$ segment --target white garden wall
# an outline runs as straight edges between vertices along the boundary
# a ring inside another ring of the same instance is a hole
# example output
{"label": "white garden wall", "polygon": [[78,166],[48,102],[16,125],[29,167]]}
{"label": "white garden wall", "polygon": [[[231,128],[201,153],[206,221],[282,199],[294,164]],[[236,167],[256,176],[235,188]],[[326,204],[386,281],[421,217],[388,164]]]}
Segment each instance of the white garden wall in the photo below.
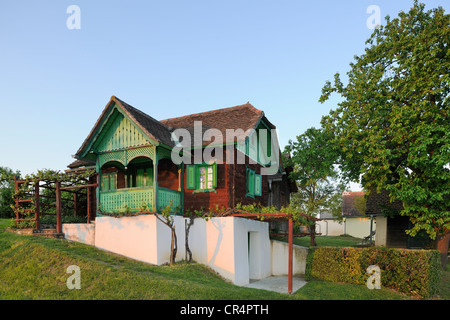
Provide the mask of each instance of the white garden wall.
{"label": "white garden wall", "polygon": [[[363,238],[370,235],[371,222],[370,218],[364,218],[356,217],[354,218],[347,218],[345,224],[345,232],[349,235],[358,238]],[[374,231],[376,230],[376,226],[375,222],[372,226],[372,227]]]}
{"label": "white garden wall", "polygon": [[233,217],[224,217],[220,218],[212,218],[207,221],[200,219],[196,219],[189,233],[189,246],[193,256],[193,260],[207,265],[227,279],[238,285],[248,284],[250,279],[261,279],[271,275],[270,250],[270,242],[268,230],[268,224],[265,222]]}
{"label": "white garden wall", "polygon": [[116,253],[138,260],[154,264],[159,264],[157,242],[157,225],[158,221],[154,215],[141,215],[143,216],[117,218],[109,217],[97,217],[95,223],[96,228],[95,237],[95,246],[102,249]]}
{"label": "white garden wall", "polygon": [[67,240],[80,242],[91,245],[95,245],[95,224],[90,224],[83,223],[79,224],[62,224],[62,232],[64,233]]}
{"label": "white garden wall", "polygon": [[345,232],[345,226],[344,222],[339,222],[334,220],[328,219],[319,221],[316,222],[316,233],[320,233],[323,236],[336,236],[343,235]]}
{"label": "white garden wall", "polygon": [[[271,243],[272,248],[271,267],[272,271],[272,275],[277,276],[284,275],[288,274],[289,248],[288,243],[274,240],[272,240]],[[293,275],[304,275],[306,268],[306,259],[308,252],[308,248],[301,246],[293,245]]]}
{"label": "white garden wall", "polygon": [[[273,274],[278,275],[287,274],[288,255],[287,244],[270,242],[268,222],[235,217],[215,217],[207,221],[199,218],[195,219],[189,233],[189,246],[194,261],[207,265],[234,284],[245,285],[249,283],[251,279],[262,279]],[[94,224],[84,225],[92,232],[91,240],[86,241],[82,231],[78,232],[75,226],[71,227],[65,225],[67,233],[65,238],[94,245],[99,248],[138,260],[157,265],[161,265],[170,262],[171,230],[154,215],[142,215],[140,216],[115,218],[111,217],[97,217]],[[177,261],[184,260],[186,256],[185,243],[185,226],[187,219],[179,216],[174,216],[177,239]],[[306,259],[306,254],[303,249],[295,248],[294,253],[294,274],[304,274]]]}

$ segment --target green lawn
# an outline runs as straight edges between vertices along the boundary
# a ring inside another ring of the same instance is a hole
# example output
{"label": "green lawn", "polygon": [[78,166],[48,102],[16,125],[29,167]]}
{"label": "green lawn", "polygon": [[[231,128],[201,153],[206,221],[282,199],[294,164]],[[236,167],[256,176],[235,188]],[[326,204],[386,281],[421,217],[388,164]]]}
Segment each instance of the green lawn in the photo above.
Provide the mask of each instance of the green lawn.
{"label": "green lawn", "polygon": [[[3,231],[9,224],[9,220],[0,219],[0,299],[7,300],[19,299],[44,300],[50,299],[59,300],[139,300],[180,300],[235,300],[239,299],[250,300],[323,300],[356,299],[361,300],[386,299],[406,299],[405,296],[389,290],[370,290],[366,287],[346,284],[339,284],[322,281],[312,281],[292,295],[283,294],[262,290],[239,287],[226,281],[209,268],[201,264],[180,262],[172,266],[155,266],[106,252],[84,244],[32,236],[19,235]],[[81,289],[68,289],[66,283],[71,274],[65,273],[69,265],[78,265],[81,271]],[[444,299],[449,299],[448,292]]]}
{"label": "green lawn", "polygon": [[[346,235],[340,236],[317,236],[315,238],[317,246],[334,246],[351,247],[356,246],[362,242],[362,239]],[[304,237],[294,237],[293,243],[297,245],[308,247],[310,246],[310,239],[309,235]]]}

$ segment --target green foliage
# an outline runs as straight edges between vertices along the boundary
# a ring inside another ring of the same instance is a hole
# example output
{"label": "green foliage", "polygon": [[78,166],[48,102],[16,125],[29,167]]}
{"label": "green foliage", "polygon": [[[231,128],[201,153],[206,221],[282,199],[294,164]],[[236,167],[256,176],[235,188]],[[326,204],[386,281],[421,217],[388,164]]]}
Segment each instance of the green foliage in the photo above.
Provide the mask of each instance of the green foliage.
{"label": "green foliage", "polygon": [[[55,190],[56,182],[60,182],[61,186],[74,184],[79,185],[87,184],[87,179],[96,173],[94,171],[88,171],[74,174],[70,174],[48,169],[39,170],[35,173],[27,175],[23,178],[19,178],[21,181],[20,187],[15,191],[13,182],[12,186],[11,201],[10,206],[11,210],[21,218],[29,218],[34,219],[36,207],[34,193],[36,184],[39,184],[39,188],[41,213],[43,207],[46,214],[56,214],[55,202],[56,194]],[[62,216],[71,216],[73,213],[73,193],[66,191],[61,191],[61,208]],[[22,206],[16,209],[14,200],[17,196],[20,199],[31,199],[31,202],[26,203],[26,207]],[[20,221],[17,227],[24,228],[35,227],[35,221]],[[78,209],[84,210],[82,203],[80,203]],[[9,178],[14,182],[14,177],[9,174]]]}
{"label": "green foliage", "polygon": [[[86,223],[87,219],[86,217],[80,216],[62,216],[61,219],[62,223]],[[56,216],[52,215],[41,216],[40,221],[41,225],[56,225]]]}
{"label": "green foliage", "polygon": [[366,195],[362,195],[360,196],[354,196],[354,198],[353,202],[354,206],[360,213],[365,214],[366,210],[366,207],[367,199]]}
{"label": "green foliage", "polygon": [[293,194],[291,203],[305,213],[311,215],[316,214],[322,211],[328,211],[332,213],[336,216],[340,216],[341,212],[341,196],[346,187],[346,182],[340,180],[339,172],[336,165],[338,160],[338,152],[330,141],[332,141],[333,134],[322,129],[309,128],[306,132],[298,136],[296,141],[290,140],[288,145],[285,148],[285,153],[290,155],[282,160],[284,164],[293,168],[289,175],[289,179],[296,182],[299,190],[297,193]]}
{"label": "green foliage", "polygon": [[409,216],[414,226],[409,232],[412,236],[424,229],[433,239],[450,228],[450,20],[450,16],[440,7],[425,12],[425,5],[416,1],[409,12],[400,12],[397,19],[386,18],[386,23],[374,32],[368,40],[365,52],[351,63],[347,85],[342,84],[339,73],[335,75],[334,83],[327,81],[322,91],[321,102],[327,101],[332,93],[338,93],[342,99],[337,108],[321,119],[324,130],[334,136],[331,141],[340,152],[340,166],[348,178],[358,181],[362,175],[361,184],[370,192],[388,190],[391,200],[402,201],[404,208],[400,214]]}
{"label": "green foliage", "polygon": [[438,251],[430,250],[413,250],[401,249],[371,248],[331,247],[315,247],[310,249],[307,259],[306,277],[308,280],[315,279],[356,284],[366,284],[369,275],[366,271],[370,265],[377,265],[381,270],[381,286],[393,289],[402,293],[423,298],[428,298],[437,295],[441,278],[440,256]]}
{"label": "green foliage", "polygon": [[14,213],[13,209],[11,207],[12,204],[14,204],[13,197],[15,185],[14,187],[14,177],[20,177],[20,172],[16,170],[16,172],[9,168],[5,167],[0,167],[0,217],[8,218],[13,217]]}
{"label": "green foliage", "polygon": [[260,220],[264,220],[266,218],[262,215],[257,214],[272,213],[284,213],[289,215],[294,223],[295,224],[305,226],[313,226],[315,223],[315,218],[311,215],[306,214],[299,208],[295,206],[290,205],[284,206],[279,209],[273,206],[263,206],[256,204],[243,205],[239,203],[234,210],[255,214]]}

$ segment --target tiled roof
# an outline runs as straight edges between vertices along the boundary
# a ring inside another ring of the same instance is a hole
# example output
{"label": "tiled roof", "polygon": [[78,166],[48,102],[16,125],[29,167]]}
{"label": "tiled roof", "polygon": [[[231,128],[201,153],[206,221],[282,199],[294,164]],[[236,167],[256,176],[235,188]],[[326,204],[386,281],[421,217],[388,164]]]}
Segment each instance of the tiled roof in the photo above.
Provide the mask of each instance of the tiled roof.
{"label": "tiled roof", "polygon": [[120,104],[126,111],[129,117],[134,120],[135,123],[141,127],[145,133],[157,141],[173,148],[174,144],[171,138],[171,133],[169,128],[157,120],[143,112],[133,107],[125,102],[121,100],[114,96],[114,100]]}
{"label": "tiled roof", "polygon": [[[216,133],[221,133],[221,137],[224,139],[228,138],[227,141],[222,141],[209,140],[209,137],[214,134],[214,131],[209,131],[210,135],[203,136],[202,145],[209,145],[213,141],[216,143],[231,142],[229,133],[227,136],[227,130],[233,130],[238,141],[243,141],[247,136],[250,129],[255,129],[259,122],[264,116],[264,112],[257,109],[249,103],[246,104],[199,113],[168,119],[162,120],[160,122],[173,130],[182,128],[187,130],[191,134],[192,140],[194,137],[194,125],[196,121],[201,121],[202,132],[202,136],[210,129],[217,129]],[[272,128],[276,127],[269,123]]]}
{"label": "tiled roof", "polygon": [[89,142],[94,136],[97,129],[101,124],[113,104],[118,106],[148,137],[156,141],[167,145],[173,148],[174,143],[171,139],[171,133],[169,129],[161,123],[143,112],[135,108],[116,97],[112,96],[96,123],[76,154],[77,157],[83,153]]}
{"label": "tiled roof", "polygon": [[67,167],[71,169],[82,167],[88,167],[95,166],[95,162],[94,161],[84,160],[75,160],[75,161],[68,165]]}
{"label": "tiled roof", "polygon": [[365,214],[359,211],[355,205],[355,199],[358,197],[363,197],[366,193],[362,191],[359,192],[344,192],[343,194],[343,198],[342,213],[343,217],[360,217],[365,216]]}
{"label": "tiled roof", "polygon": [[[194,143],[194,123],[201,120],[202,132],[202,138],[203,145],[209,145],[213,141],[216,143],[222,143],[228,141],[222,141],[208,140],[208,136],[203,134],[209,129],[217,129],[221,134],[223,138],[227,138],[227,130],[235,130],[237,140],[242,141],[246,138],[251,129],[255,129],[259,122],[264,116],[264,112],[257,109],[249,103],[232,107],[220,109],[173,118],[158,121],[152,117],[114,96],[112,96],[90,133],[77,152],[77,156],[80,156],[83,152],[106,116],[110,107],[114,103],[120,107],[135,124],[140,127],[143,132],[156,141],[171,147],[175,145],[171,138],[172,132],[176,129],[186,129],[191,135],[191,143]],[[268,120],[264,118],[270,128],[276,128]]]}

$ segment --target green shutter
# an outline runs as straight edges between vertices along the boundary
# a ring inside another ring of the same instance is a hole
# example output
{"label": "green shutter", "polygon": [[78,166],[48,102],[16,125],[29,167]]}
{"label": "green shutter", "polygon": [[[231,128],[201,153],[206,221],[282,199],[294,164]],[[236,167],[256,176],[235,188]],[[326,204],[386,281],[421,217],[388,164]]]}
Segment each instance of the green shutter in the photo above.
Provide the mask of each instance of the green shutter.
{"label": "green shutter", "polygon": [[110,174],[110,182],[109,186],[110,190],[116,190],[117,188],[117,173],[114,173]]}
{"label": "green shutter", "polygon": [[255,193],[255,172],[252,170],[248,168],[246,168],[246,192],[248,196],[252,196],[253,197]]}
{"label": "green shutter", "polygon": [[196,185],[195,177],[196,177],[195,171],[196,167],[193,165],[187,165],[186,168],[186,188],[189,189],[195,189]]}
{"label": "green shutter", "polygon": [[102,177],[102,185],[101,187],[102,191],[108,191],[110,189],[109,186],[109,176],[106,174],[105,173]]}
{"label": "green shutter", "polygon": [[213,169],[213,188],[216,188],[217,186],[217,163],[214,163],[213,167],[212,165]]}
{"label": "green shutter", "polygon": [[251,170],[250,169],[249,181],[250,191],[249,193],[253,196],[255,193],[255,172]]}
{"label": "green shutter", "polygon": [[246,194],[250,193],[249,192],[249,170],[250,169],[246,168]]}
{"label": "green shutter", "polygon": [[115,190],[117,189],[117,173],[106,173],[102,175],[101,188],[102,191],[106,191]]}
{"label": "green shutter", "polygon": [[261,196],[262,194],[262,176],[258,174],[255,174],[255,195],[257,196]]}

